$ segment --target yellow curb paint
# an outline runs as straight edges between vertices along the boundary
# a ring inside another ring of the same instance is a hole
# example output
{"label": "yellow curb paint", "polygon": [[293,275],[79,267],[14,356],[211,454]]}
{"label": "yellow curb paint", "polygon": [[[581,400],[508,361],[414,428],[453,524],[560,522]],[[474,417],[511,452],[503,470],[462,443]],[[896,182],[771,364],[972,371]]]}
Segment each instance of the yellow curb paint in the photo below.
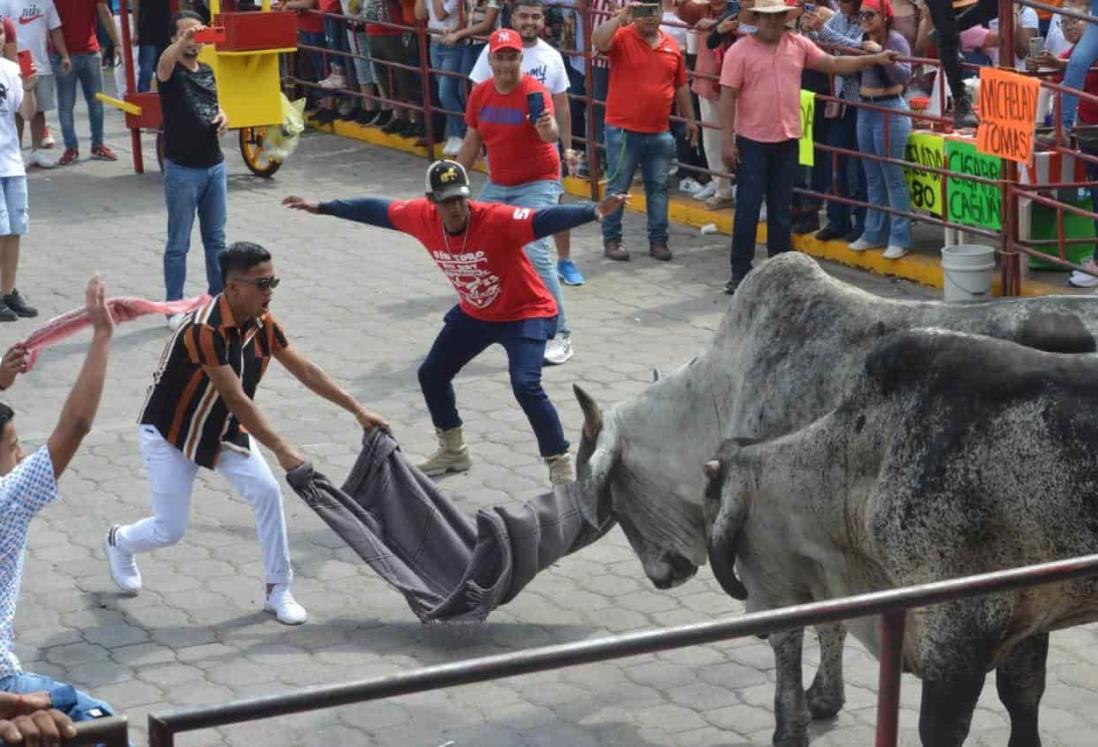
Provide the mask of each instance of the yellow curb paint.
{"label": "yellow curb paint", "polygon": [[[854,252],[842,241],[821,242],[809,234],[793,236],[794,248],[808,255],[883,275],[896,277],[936,288],[943,288],[943,272],[938,258],[919,254],[911,254],[896,260],[885,260],[880,251]],[[669,216],[671,220],[698,228],[712,222],[720,233],[730,235],[732,230],[732,214],[731,210],[709,211],[700,202],[688,197],[672,196],[669,203]],[[311,124],[318,129],[373,144],[425,157],[427,149],[406,138],[381,133],[379,129],[364,127],[354,123],[338,121],[329,126]],[[1062,287],[1026,278],[1022,285],[1022,296],[1036,296],[1064,294]],[[585,199],[591,197],[588,181],[573,177],[566,177],[563,181],[564,192]],[[646,204],[643,189],[631,189],[628,210],[644,213]],[[766,224],[760,223],[757,233],[757,243],[766,244]],[[1001,279],[996,275],[993,284],[993,295],[1001,295]],[[482,160],[475,168],[479,171],[487,171]],[[605,191],[605,180],[599,183],[599,195]],[[441,157],[440,150],[436,150],[436,157]]]}

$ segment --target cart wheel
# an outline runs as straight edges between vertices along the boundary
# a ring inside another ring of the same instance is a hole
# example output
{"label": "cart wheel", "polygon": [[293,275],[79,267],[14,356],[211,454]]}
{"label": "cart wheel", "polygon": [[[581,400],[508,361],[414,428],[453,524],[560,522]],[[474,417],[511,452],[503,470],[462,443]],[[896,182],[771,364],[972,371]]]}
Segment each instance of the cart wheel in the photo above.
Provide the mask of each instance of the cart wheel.
{"label": "cart wheel", "polygon": [[272,160],[265,150],[265,141],[268,127],[243,128],[240,131],[240,148],[242,156],[247,166],[255,175],[267,178],[272,177],[281,166],[281,162]]}
{"label": "cart wheel", "polygon": [[165,139],[163,130],[158,130],[155,143],[156,153],[159,169],[162,174],[164,171],[165,145]]}

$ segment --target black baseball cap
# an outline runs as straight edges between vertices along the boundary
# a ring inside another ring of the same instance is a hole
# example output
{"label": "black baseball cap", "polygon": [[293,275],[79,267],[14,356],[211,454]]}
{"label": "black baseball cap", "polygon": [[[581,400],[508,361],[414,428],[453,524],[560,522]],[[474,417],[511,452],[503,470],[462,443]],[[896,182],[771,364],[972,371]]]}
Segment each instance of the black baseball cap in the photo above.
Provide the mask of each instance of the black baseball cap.
{"label": "black baseball cap", "polygon": [[437,202],[459,197],[470,197],[470,183],[468,175],[464,167],[458,162],[446,159],[433,162],[426,172],[425,189],[427,195]]}

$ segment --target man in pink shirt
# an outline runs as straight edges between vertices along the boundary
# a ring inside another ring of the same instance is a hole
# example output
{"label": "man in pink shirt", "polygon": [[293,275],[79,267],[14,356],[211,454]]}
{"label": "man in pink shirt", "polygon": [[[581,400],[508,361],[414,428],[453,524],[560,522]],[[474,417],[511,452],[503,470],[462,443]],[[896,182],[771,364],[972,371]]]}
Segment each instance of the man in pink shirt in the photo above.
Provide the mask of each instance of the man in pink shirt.
{"label": "man in pink shirt", "polygon": [[742,11],[744,22],[757,25],[757,32],[733,45],[726,54],[721,73],[722,160],[730,169],[738,170],[738,185],[731,251],[731,277],[724,289],[731,296],[751,269],[759,213],[765,196],[768,212],[768,256],[791,250],[791,206],[798,159],[798,140],[801,136],[800,103],[801,73],[805,67],[832,75],[844,75],[889,62],[897,55],[890,51],[853,57],[838,57],[826,54],[805,37],[786,30],[786,23],[800,13],[800,8],[786,5],[780,0],[756,0],[752,11]]}

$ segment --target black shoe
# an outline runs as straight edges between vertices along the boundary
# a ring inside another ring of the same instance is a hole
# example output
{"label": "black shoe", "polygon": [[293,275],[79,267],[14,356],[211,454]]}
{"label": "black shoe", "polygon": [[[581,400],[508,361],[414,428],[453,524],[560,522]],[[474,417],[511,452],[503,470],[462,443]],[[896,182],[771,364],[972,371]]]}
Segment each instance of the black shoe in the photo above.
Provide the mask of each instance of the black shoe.
{"label": "black shoe", "polygon": [[815,238],[820,241],[829,241],[841,238],[845,235],[845,233],[830,225],[829,225],[815,233]]}
{"label": "black shoe", "polygon": [[315,115],[313,119],[316,123],[323,124],[330,124],[336,120],[339,116],[338,111],[334,109],[322,109]]}
{"label": "black shoe", "polygon": [[842,236],[842,240],[847,243],[852,243],[861,237],[861,236],[864,231],[860,230],[855,230]]}
{"label": "black shoe", "polygon": [[807,234],[817,231],[820,227],[818,214],[814,213],[804,213],[801,217],[792,227],[792,233],[799,235]]}
{"label": "black shoe", "polygon": [[358,125],[367,127],[373,125],[378,118],[380,113],[378,110],[366,111],[368,110],[358,109],[355,114],[354,120]]}
{"label": "black shoe", "polygon": [[386,125],[381,128],[382,133],[387,134],[400,134],[407,125],[406,121],[400,119],[392,118]]}
{"label": "black shoe", "polygon": [[348,122],[355,121],[357,114],[358,110],[350,109],[345,113],[339,112],[337,118],[341,121]]}
{"label": "black shoe", "polygon": [[969,98],[966,95],[961,97],[956,97],[954,101],[954,125],[955,129],[974,128],[978,126],[978,120],[972,108]]}
{"label": "black shoe", "polygon": [[389,124],[393,119],[393,115],[392,110],[380,110],[372,123],[371,121],[371,126],[381,127],[383,128]]}
{"label": "black shoe", "polygon": [[2,300],[5,308],[20,317],[27,318],[33,318],[38,316],[38,310],[26,304],[25,300],[19,293],[17,289],[13,289],[12,293],[3,295]]}
{"label": "black shoe", "polygon": [[724,294],[729,295],[734,295],[736,291],[742,282],[743,280],[731,279],[724,285]]}

